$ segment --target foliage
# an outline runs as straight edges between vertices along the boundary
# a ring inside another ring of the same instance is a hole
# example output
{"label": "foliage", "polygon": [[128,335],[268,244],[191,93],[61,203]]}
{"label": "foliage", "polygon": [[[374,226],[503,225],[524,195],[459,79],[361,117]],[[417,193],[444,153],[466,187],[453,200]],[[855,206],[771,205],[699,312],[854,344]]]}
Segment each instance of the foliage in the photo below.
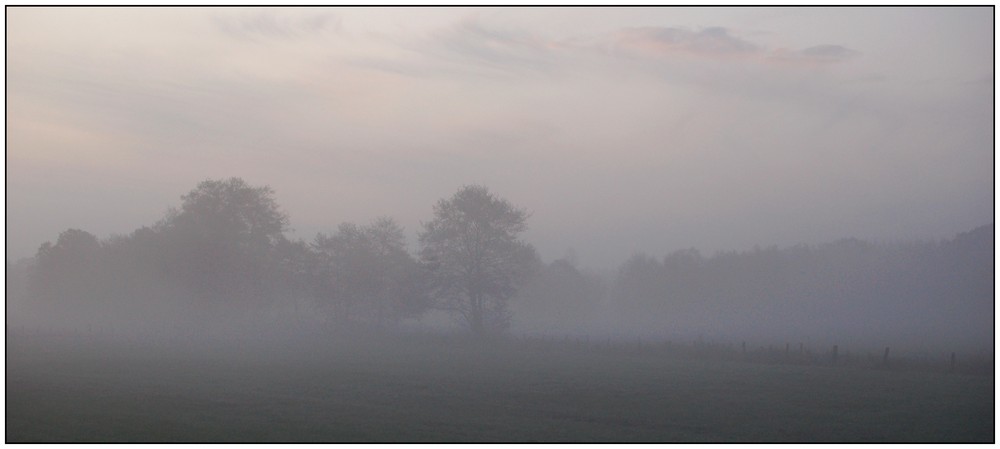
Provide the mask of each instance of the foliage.
{"label": "foliage", "polygon": [[593,331],[600,325],[602,309],[606,300],[608,289],[602,279],[591,273],[580,270],[571,259],[559,259],[538,268],[512,302],[512,308],[518,318],[516,328],[525,331],[546,333],[572,323],[573,333]]}
{"label": "foliage", "polygon": [[521,240],[528,214],[481,186],[465,186],[433,207],[434,215],[419,234],[419,260],[408,253],[402,227],[385,217],[363,226],[345,223],[330,235],[320,234],[311,244],[287,239],[288,218],[275,201],[274,190],[233,179],[202,181],[156,224],[102,240],[85,231],[70,228],[40,247],[34,259],[8,268],[8,302],[18,314],[27,311],[67,323],[126,323],[138,327],[198,320],[202,328],[215,327],[225,318],[271,312],[332,318],[340,326],[390,327],[419,316],[431,306],[450,312],[477,335],[508,331],[516,311],[523,330],[605,333],[686,337],[712,331],[710,337],[741,340],[749,336],[781,344],[805,340],[893,346],[921,344],[992,352],[992,315],[981,313],[993,307],[994,243],[992,226],[984,226],[947,241],[873,245],[853,238],[815,247],[768,248],[703,256],[694,250],[677,251],[661,258],[638,254],[625,261],[618,273],[604,278],[578,270],[570,259],[541,264],[532,246]]}
{"label": "foliage", "polygon": [[70,316],[86,311],[97,306],[102,297],[101,292],[102,285],[100,268],[104,258],[104,252],[98,239],[90,233],[76,229],[68,229],[60,234],[54,245],[49,242],[42,244],[36,256],[36,265],[31,273],[29,287],[32,295],[51,305],[58,304],[58,309],[61,315]]}
{"label": "foliage", "polygon": [[439,201],[434,207],[434,218],[425,224],[419,238],[421,246],[420,257],[431,274],[431,283],[438,307],[459,314],[475,335],[505,331],[510,326],[511,316],[507,303],[526,278],[537,257],[533,247],[517,238],[526,228],[527,212],[494,195],[483,186],[464,186],[450,199]]}
{"label": "foliage", "polygon": [[224,318],[257,313],[268,309],[297,307],[306,301],[328,306],[336,321],[382,327],[396,325],[401,320],[418,316],[428,307],[427,283],[421,265],[408,253],[402,228],[390,218],[381,218],[364,227],[345,222],[333,236],[319,235],[313,245],[285,238],[289,218],[280,210],[271,188],[251,186],[239,178],[205,181],[183,196],[179,209],[169,209],[165,217],[152,227],[143,227],[128,235],[116,235],[102,241],[83,231],[72,229],[63,232],[55,244],[42,244],[30,273],[29,296],[36,302],[50,305],[68,319],[100,321],[101,315],[162,323],[172,318],[208,325]]}
{"label": "foliage", "polygon": [[337,233],[329,236],[319,233],[312,246],[317,253],[320,262],[317,283],[320,300],[332,308],[335,320],[342,326],[355,322],[364,323],[380,327],[398,323],[401,319],[417,316],[425,310],[427,301],[419,267],[416,261],[406,250],[403,229],[391,218],[383,217],[366,226],[360,226],[350,223],[340,224]]}
{"label": "foliage", "polygon": [[157,225],[162,241],[166,265],[174,283],[192,287],[189,292],[197,301],[207,305],[220,306],[251,302],[259,305],[275,293],[269,275],[277,271],[275,252],[285,238],[283,234],[287,227],[288,218],[279,208],[269,187],[252,187],[238,177],[225,180],[209,180],[199,183],[195,189],[183,196],[181,210],[169,212],[167,217]]}
{"label": "foliage", "polygon": [[68,318],[93,322],[107,315],[130,320],[163,321],[168,310],[200,318],[211,319],[266,304],[293,283],[287,259],[296,257],[289,249],[293,245],[283,236],[289,219],[279,208],[269,187],[252,187],[238,177],[225,180],[206,180],[183,197],[180,209],[171,209],[153,228],[143,227],[128,235],[113,236],[103,241],[86,232],[73,229],[63,232],[55,244],[43,243],[36,256],[36,266],[31,272],[30,295],[38,301],[54,305]]}
{"label": "foliage", "polygon": [[926,349],[969,348],[992,350],[992,316],[981,312],[992,308],[993,288],[993,236],[991,227],[983,227],[947,241],[904,244],[872,244],[852,238],[814,247],[758,248],[743,252],[722,252],[706,258],[692,250],[675,252],[659,260],[645,255],[636,255],[623,264],[610,293],[620,321],[638,333],[697,335],[710,328],[714,338],[740,339],[750,335],[780,343],[822,339],[833,343],[900,346],[927,345]]}

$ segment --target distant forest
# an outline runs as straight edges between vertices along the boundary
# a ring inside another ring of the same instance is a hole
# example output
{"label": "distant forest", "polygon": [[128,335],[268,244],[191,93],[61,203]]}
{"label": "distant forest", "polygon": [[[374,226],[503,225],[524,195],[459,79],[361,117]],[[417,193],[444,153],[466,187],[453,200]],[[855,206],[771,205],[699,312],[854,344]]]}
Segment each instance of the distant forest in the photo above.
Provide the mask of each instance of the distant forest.
{"label": "distant forest", "polygon": [[590,273],[569,258],[545,263],[520,235],[527,227],[527,213],[479,186],[467,186],[433,206],[433,218],[421,229],[418,254],[409,253],[402,228],[388,216],[366,224],[344,223],[308,242],[287,236],[289,221],[268,187],[254,187],[238,178],[202,181],[156,224],[104,239],[82,230],[67,229],[54,242],[43,243],[34,257],[6,264],[8,325],[97,329],[122,333],[262,334],[309,329],[385,331],[439,320],[442,316],[477,335],[516,333],[627,338],[749,340],[762,344],[841,344],[874,349],[888,344],[916,351],[957,350],[992,354],[994,321],[994,231],[992,223],[939,242],[871,243],[850,238],[822,245],[719,253],[705,257],[692,248],[661,257],[639,253],[624,261],[616,273]]}
{"label": "distant forest", "polygon": [[954,349],[992,354],[994,323],[994,228],[989,224],[944,241],[875,244],[851,238],[817,246],[772,247],[742,252],[721,252],[706,258],[694,249],[675,252],[661,258],[638,253],[630,258],[611,276],[584,273],[562,259],[548,264],[523,292],[525,298],[517,310],[524,329],[543,334],[573,333],[576,328],[590,334],[728,342],[749,340],[762,344],[841,344],[867,350],[889,345],[917,352]]}

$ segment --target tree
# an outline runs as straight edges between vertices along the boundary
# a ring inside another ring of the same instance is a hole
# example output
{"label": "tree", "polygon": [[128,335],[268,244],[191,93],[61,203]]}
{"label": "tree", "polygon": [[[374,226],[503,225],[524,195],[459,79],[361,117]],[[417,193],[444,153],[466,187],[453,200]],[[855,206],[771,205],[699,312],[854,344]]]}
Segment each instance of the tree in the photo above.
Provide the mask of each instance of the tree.
{"label": "tree", "polygon": [[226,180],[207,180],[198,184],[195,189],[183,196],[181,210],[172,214],[168,219],[175,226],[187,226],[198,233],[198,236],[223,244],[248,248],[276,245],[283,236],[288,224],[288,217],[282,212],[273,196],[274,192],[269,186],[252,187],[239,177]]}
{"label": "tree", "polygon": [[598,276],[578,270],[571,256],[540,267],[512,301],[512,306],[520,316],[518,324],[525,329],[537,330],[578,332],[597,326],[607,291],[607,286]]}
{"label": "tree", "polygon": [[365,229],[377,262],[374,271],[377,279],[371,318],[378,326],[395,325],[402,319],[418,316],[426,310],[429,302],[425,280],[420,265],[407,251],[403,228],[390,218],[383,217],[377,219]]}
{"label": "tree", "polygon": [[205,305],[218,305],[227,301],[236,301],[240,303],[261,302],[272,296],[275,285],[270,282],[272,274],[279,271],[280,260],[276,255],[277,249],[284,241],[288,218],[279,208],[270,187],[252,187],[239,177],[225,180],[207,180],[198,184],[195,189],[183,196],[180,210],[173,210],[154,228],[160,235],[161,262],[171,282],[186,287],[191,295]]}
{"label": "tree", "polygon": [[29,289],[31,296],[50,306],[65,318],[75,317],[80,318],[82,313],[90,314],[104,306],[104,284],[101,280],[104,252],[100,242],[93,234],[76,229],[68,229],[60,234],[55,245],[45,242],[39,249],[36,256],[36,265],[30,274]]}
{"label": "tree", "polygon": [[496,196],[483,186],[463,186],[451,199],[439,201],[434,207],[434,219],[424,225],[424,229],[419,235],[421,260],[429,270],[433,295],[438,301],[437,307],[459,315],[475,335],[502,332],[509,328],[511,316],[507,303],[525,280],[537,258],[534,247],[518,239],[518,235],[526,230],[527,212]]}
{"label": "tree", "polygon": [[323,261],[323,273],[318,281],[318,289],[323,300],[332,307],[335,322],[340,326],[360,323],[380,327],[396,324],[402,319],[421,314],[426,307],[426,295],[420,275],[419,265],[406,250],[403,230],[393,219],[383,217],[366,226],[343,222],[335,235],[327,236],[319,233],[313,246]]}

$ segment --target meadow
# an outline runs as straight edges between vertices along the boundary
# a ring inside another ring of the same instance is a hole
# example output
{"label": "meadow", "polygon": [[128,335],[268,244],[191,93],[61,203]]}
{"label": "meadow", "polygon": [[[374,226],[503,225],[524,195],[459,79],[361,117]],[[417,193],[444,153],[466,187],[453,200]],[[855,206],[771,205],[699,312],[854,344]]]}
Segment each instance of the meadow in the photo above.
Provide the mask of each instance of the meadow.
{"label": "meadow", "polygon": [[6,442],[994,442],[994,376],[942,370],[888,369],[817,364],[764,363],[720,357],[700,357],[648,347],[617,347],[517,339],[481,341],[453,336],[401,335],[390,337],[335,337],[221,342],[148,340],[65,335],[6,335]]}

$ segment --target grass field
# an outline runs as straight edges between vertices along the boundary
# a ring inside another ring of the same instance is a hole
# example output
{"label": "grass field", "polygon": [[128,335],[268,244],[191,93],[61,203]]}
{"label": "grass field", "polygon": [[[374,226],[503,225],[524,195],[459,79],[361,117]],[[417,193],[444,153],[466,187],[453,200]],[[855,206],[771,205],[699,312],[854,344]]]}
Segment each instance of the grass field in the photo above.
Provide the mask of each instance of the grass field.
{"label": "grass field", "polygon": [[513,341],[486,343],[453,338],[382,338],[357,346],[351,340],[332,338],[325,345],[286,343],[209,345],[138,342],[99,343],[85,338],[8,336],[6,366],[6,442],[789,442],[994,442],[994,380],[992,376],[820,366],[802,366],[672,357],[651,352],[598,350],[566,344],[536,344]]}

